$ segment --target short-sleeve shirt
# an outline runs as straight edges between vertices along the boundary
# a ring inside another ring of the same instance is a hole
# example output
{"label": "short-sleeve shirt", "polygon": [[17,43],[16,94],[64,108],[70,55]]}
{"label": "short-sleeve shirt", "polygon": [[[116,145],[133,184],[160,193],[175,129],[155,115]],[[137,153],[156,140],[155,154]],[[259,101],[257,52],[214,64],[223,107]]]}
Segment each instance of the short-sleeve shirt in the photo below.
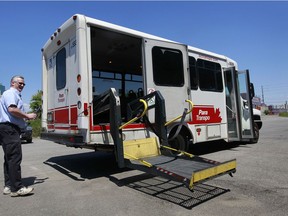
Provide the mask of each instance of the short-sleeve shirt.
{"label": "short-sleeve shirt", "polygon": [[11,87],[10,89],[6,90],[3,94],[0,99],[0,121],[1,123],[5,122],[9,122],[14,124],[20,127],[20,128],[24,128],[25,126],[25,122],[23,118],[19,118],[12,115],[8,110],[9,107],[12,106],[17,106],[23,113],[24,111],[24,106],[23,102],[21,98],[20,92],[16,89]]}

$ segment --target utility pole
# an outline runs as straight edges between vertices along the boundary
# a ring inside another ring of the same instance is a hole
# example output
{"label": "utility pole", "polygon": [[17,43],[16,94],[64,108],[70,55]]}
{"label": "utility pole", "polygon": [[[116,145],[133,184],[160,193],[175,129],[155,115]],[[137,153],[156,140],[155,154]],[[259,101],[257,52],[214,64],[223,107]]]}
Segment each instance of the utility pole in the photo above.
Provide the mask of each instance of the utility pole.
{"label": "utility pole", "polygon": [[265,103],[264,98],[264,93],[263,86],[261,86],[262,98],[262,103],[264,104]]}

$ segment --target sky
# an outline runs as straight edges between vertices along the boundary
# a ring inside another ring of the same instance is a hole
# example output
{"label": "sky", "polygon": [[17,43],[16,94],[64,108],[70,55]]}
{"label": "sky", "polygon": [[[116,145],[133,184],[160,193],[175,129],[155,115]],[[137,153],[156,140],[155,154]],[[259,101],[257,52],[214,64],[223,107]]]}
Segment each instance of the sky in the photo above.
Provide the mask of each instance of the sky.
{"label": "sky", "polygon": [[224,55],[236,61],[240,70],[250,69],[250,79],[254,84],[256,94],[268,105],[281,105],[287,103],[288,97],[288,2],[282,1],[200,1],[0,1],[0,83],[9,89],[10,80],[13,75],[19,74],[25,77],[26,86],[22,93],[24,102],[29,104],[31,99],[42,87],[42,62],[41,49],[56,29],[64,22],[75,14],[83,14],[98,19],[151,34]]}

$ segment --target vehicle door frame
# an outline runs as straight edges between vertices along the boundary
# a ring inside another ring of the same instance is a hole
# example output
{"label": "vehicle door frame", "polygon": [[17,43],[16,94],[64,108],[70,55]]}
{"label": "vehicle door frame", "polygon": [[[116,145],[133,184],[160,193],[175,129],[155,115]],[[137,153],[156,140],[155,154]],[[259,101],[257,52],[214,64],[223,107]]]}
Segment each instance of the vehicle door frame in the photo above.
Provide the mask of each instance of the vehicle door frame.
{"label": "vehicle door frame", "polygon": [[[71,44],[69,42],[65,44],[53,54],[55,60],[54,69],[54,74],[55,76],[54,81],[54,85],[55,91],[54,89],[55,94],[54,101],[54,123],[55,127],[62,128],[69,128],[71,120],[70,119],[70,104],[69,91],[69,87],[68,83],[70,82],[69,78],[69,72],[68,74],[69,68],[69,67],[70,45]],[[62,51],[64,47],[66,56],[65,61],[65,73],[66,78],[65,85],[63,88],[57,89],[57,54],[61,51]],[[56,113],[58,112],[59,114]]]}
{"label": "vehicle door frame", "polygon": [[[185,102],[186,99],[191,99],[191,95],[190,86],[188,75],[189,75],[188,58],[188,49],[186,45],[168,41],[163,41],[152,39],[143,38],[143,53],[144,77],[144,85],[146,88],[146,94],[152,93],[152,92],[157,90],[161,93],[165,100],[165,103],[167,120],[170,120],[182,114],[185,108],[189,110],[189,103]],[[172,86],[156,85],[154,79],[154,78],[152,48],[159,47],[168,50],[173,50],[182,52],[183,74],[183,86]],[[151,122],[154,122],[154,113],[149,111],[148,115]],[[191,115],[186,115],[186,121],[191,120]],[[153,104],[153,99],[148,102]]]}
{"label": "vehicle door frame", "polygon": [[[250,91],[250,87],[249,70],[239,71],[236,70],[234,66],[233,68],[228,68],[224,69],[225,88],[226,94],[227,125],[228,141],[248,141],[254,138],[253,115],[253,111],[252,100]],[[231,101],[232,106],[230,108],[227,104],[228,100],[232,100]],[[228,81],[228,76],[229,72],[232,75]],[[246,97],[245,99],[243,98],[244,94]],[[232,118],[230,115],[232,112]]]}

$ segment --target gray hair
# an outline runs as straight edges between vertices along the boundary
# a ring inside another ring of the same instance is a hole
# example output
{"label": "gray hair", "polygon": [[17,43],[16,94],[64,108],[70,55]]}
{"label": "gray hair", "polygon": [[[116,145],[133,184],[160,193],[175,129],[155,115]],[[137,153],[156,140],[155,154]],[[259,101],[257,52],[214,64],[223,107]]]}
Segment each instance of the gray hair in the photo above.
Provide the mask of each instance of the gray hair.
{"label": "gray hair", "polygon": [[18,78],[23,79],[24,79],[24,77],[20,75],[16,75],[11,78],[11,83],[17,81]]}

